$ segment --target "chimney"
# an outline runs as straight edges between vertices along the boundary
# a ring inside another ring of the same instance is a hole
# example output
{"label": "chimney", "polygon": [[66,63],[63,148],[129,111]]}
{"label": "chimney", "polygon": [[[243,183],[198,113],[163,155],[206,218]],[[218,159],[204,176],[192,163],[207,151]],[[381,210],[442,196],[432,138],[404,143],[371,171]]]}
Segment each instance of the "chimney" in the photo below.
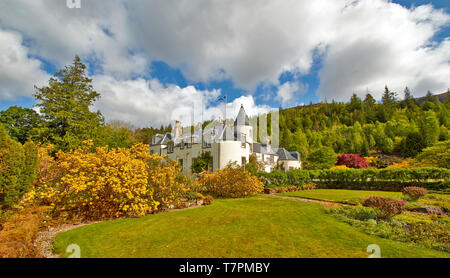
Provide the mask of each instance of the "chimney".
{"label": "chimney", "polygon": [[176,121],[175,130],[175,138],[179,138],[178,137],[183,135],[183,132],[182,128],[181,123],[180,121]]}

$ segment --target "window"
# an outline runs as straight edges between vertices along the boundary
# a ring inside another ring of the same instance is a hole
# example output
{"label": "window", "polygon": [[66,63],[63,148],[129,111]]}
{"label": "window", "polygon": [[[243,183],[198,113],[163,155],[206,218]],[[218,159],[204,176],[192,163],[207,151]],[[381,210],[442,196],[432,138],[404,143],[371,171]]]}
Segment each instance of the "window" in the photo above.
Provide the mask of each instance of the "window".
{"label": "window", "polygon": [[180,143],[180,148],[181,150],[185,148],[185,143],[183,142]]}
{"label": "window", "polygon": [[206,141],[204,141],[203,144],[203,148],[211,148],[211,143],[209,143]]}
{"label": "window", "polygon": [[245,134],[241,134],[241,146],[242,148],[246,148],[246,136]]}
{"label": "window", "polygon": [[182,171],[184,166],[184,164],[183,166],[184,162],[183,159],[178,159],[178,164],[180,167]]}
{"label": "window", "polygon": [[174,151],[174,146],[173,142],[170,142],[168,145],[168,153],[173,153]]}
{"label": "window", "polygon": [[192,143],[187,143],[186,146],[187,148],[191,148],[192,147]]}

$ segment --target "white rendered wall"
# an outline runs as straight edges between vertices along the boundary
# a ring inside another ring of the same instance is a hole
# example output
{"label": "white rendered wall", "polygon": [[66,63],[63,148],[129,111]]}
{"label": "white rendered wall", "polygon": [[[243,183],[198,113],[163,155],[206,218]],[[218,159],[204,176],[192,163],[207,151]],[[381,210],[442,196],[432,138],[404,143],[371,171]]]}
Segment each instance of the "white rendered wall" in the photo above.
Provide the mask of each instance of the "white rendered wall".
{"label": "white rendered wall", "polygon": [[224,168],[229,162],[233,162],[236,161],[238,165],[242,166],[242,157],[245,157],[248,164],[250,153],[250,148],[249,144],[246,144],[245,148],[242,148],[241,143],[240,141],[224,141],[219,143],[220,147],[220,168]]}

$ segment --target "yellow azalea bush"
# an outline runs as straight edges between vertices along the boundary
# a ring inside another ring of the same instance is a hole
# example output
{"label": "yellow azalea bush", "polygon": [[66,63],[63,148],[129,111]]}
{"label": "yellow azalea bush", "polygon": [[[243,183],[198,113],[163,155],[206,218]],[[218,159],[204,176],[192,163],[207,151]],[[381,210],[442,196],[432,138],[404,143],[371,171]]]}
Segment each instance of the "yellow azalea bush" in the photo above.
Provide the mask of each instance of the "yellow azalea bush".
{"label": "yellow azalea bush", "polygon": [[253,175],[242,167],[234,165],[229,165],[225,168],[213,173],[204,172],[200,174],[196,181],[197,186],[199,187],[201,191],[215,196],[236,198],[243,197],[264,192],[264,185],[259,178]]}
{"label": "yellow azalea bush", "polygon": [[39,171],[38,178],[32,191],[27,194],[23,200],[24,206],[37,206],[46,205],[52,207],[52,211],[58,216],[64,213],[69,217],[73,216],[90,219],[97,219],[127,216],[142,216],[165,208],[171,205],[176,205],[180,196],[186,193],[189,189],[181,176],[177,164],[170,162],[163,162],[160,156],[148,154],[148,145],[138,144],[130,148],[120,148],[108,150],[108,147],[99,147],[93,152],[88,152],[92,147],[92,141],[87,141],[85,146],[66,153],[61,151],[56,154],[56,159],[49,158],[44,149],[40,153],[42,163]]}
{"label": "yellow azalea bush", "polygon": [[337,166],[332,166],[334,167],[330,168],[331,170],[346,169],[352,169],[350,168],[349,168],[345,165],[335,165]]}
{"label": "yellow azalea bush", "polygon": [[364,158],[371,168],[372,167],[376,167],[377,161],[378,161],[378,157],[374,157],[370,156],[368,157],[364,157]]}

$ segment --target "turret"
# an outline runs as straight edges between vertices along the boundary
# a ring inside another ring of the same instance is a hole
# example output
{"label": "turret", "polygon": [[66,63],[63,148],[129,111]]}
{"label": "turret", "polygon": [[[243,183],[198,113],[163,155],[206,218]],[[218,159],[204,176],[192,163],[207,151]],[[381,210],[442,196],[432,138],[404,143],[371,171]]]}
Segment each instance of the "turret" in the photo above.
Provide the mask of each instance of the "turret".
{"label": "turret", "polygon": [[[234,123],[235,130],[237,131],[238,136],[241,136],[238,134],[245,134],[246,140],[246,142],[251,143],[253,143],[253,128],[250,124],[250,121],[248,116],[246,113],[244,108],[242,104],[241,103],[241,107]],[[237,139],[240,140],[240,138]]]}

